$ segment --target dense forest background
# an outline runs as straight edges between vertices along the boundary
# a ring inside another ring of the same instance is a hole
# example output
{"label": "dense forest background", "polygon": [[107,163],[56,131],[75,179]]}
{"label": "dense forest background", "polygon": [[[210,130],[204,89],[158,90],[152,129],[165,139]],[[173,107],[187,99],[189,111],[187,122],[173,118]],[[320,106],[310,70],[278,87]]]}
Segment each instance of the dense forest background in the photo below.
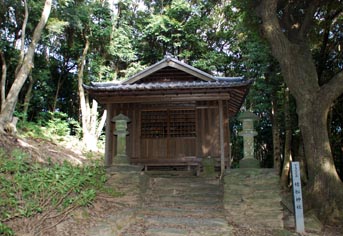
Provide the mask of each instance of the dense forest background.
{"label": "dense forest background", "polygon": [[[264,167],[275,168],[283,178],[283,186],[288,187],[288,170],[286,164],[291,160],[299,160],[306,166],[306,156],[298,119],[299,108],[284,78],[285,71],[274,57],[270,45],[259,28],[258,7],[250,5],[245,1],[205,0],[200,1],[186,0],[66,0],[52,1],[32,0],[28,1],[0,0],[0,19],[1,109],[3,113],[7,97],[25,65],[31,46],[34,46],[33,57],[15,103],[14,117],[19,117],[18,126],[29,127],[33,123],[43,126],[52,125],[62,125],[66,133],[77,136],[85,141],[102,139],[101,132],[103,125],[104,109],[85,94],[81,85],[96,81],[122,80],[158,61],[167,53],[171,53],[179,59],[206,72],[220,76],[243,76],[255,80],[243,108],[255,112],[260,118],[257,129],[258,133],[256,140],[256,155]],[[311,26],[305,37],[317,72],[319,85],[323,85],[339,72],[343,71],[343,6],[342,1],[323,1],[317,4]],[[334,163],[339,177],[343,179],[343,95],[341,95],[329,106],[327,126]],[[309,0],[298,4],[279,1],[279,18],[286,17],[284,29],[298,27],[293,19],[300,19],[306,23],[306,16],[299,13],[309,9]],[[233,119],[231,120],[233,166],[242,156],[242,141],[238,134],[240,123]],[[35,37],[37,26],[41,23],[44,2],[51,4],[47,22],[38,41]],[[298,41],[303,38],[291,38],[292,32],[286,31],[291,40]],[[87,145],[92,151],[96,148],[94,143]],[[303,174],[308,175],[305,167]]]}

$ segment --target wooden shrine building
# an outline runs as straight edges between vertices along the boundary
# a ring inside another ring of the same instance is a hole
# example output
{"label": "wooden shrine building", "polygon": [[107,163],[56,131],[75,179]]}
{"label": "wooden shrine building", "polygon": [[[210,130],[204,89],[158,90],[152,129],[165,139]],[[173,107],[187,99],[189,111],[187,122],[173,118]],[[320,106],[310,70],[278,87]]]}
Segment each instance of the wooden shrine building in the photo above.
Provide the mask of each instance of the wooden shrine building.
{"label": "wooden shrine building", "polygon": [[229,117],[234,116],[240,108],[252,81],[239,77],[215,77],[167,55],[164,59],[122,82],[111,82],[93,83],[89,86],[83,85],[90,95],[106,107],[107,113],[105,159],[105,165],[110,166],[116,154],[116,135],[114,135],[114,123],[110,121],[119,114],[123,114],[129,118],[128,129],[128,134],[126,138],[126,149],[128,158],[131,164],[137,164],[147,166],[197,166],[203,158],[212,157],[219,161],[222,170],[229,157],[230,149]]}

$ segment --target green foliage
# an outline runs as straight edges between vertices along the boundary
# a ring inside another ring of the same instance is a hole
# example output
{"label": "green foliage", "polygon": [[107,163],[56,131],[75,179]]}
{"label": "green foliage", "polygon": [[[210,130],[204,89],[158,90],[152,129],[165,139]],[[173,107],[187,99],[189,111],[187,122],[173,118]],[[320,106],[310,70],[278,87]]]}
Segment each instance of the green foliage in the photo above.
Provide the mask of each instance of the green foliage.
{"label": "green foliage", "polygon": [[68,115],[64,113],[60,112],[42,112],[38,115],[40,115],[39,122],[40,122],[42,126],[46,127],[47,130],[49,135],[55,135],[62,136],[69,135],[70,132],[68,120]]}
{"label": "green foliage", "polygon": [[57,18],[49,18],[49,20],[46,27],[51,35],[61,34],[69,24],[68,22],[61,20]]}
{"label": "green foliage", "polygon": [[6,225],[1,222],[0,223],[0,235],[5,236],[10,236],[14,235],[14,233],[12,229]]}
{"label": "green foliage", "polygon": [[92,165],[82,166],[74,166],[69,163],[44,165],[36,163],[31,163],[29,157],[20,150],[16,149],[8,157],[4,151],[0,148],[0,180],[1,184],[0,189],[0,234],[10,235],[11,231],[3,224],[7,221],[16,217],[31,217],[39,213],[49,214],[55,212],[62,213],[76,208],[80,206],[89,206],[94,199],[97,191],[104,189],[103,185],[106,180],[105,170],[96,163]]}
{"label": "green foliage", "polygon": [[[78,135],[80,131],[80,127],[77,121],[71,118],[69,118],[67,114],[60,112],[40,112],[38,119],[37,117],[38,123],[32,122],[20,121],[18,124],[18,128],[27,136],[52,140],[55,138],[62,138],[69,135],[73,134],[74,135]],[[20,117],[19,113],[16,114]]]}

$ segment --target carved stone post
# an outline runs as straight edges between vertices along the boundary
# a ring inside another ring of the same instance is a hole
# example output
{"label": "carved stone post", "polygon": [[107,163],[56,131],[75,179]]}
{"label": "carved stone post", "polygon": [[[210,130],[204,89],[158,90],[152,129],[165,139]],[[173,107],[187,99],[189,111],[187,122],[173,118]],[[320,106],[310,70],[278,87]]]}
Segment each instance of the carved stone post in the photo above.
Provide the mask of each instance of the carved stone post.
{"label": "carved stone post", "polygon": [[115,122],[115,130],[114,135],[117,135],[117,153],[115,157],[114,162],[117,164],[129,164],[129,163],[126,152],[126,137],[129,133],[127,130],[127,123],[130,122],[130,119],[124,115],[123,114],[119,114],[112,119],[112,122]]}
{"label": "carved stone post", "polygon": [[257,133],[254,128],[254,121],[258,120],[258,117],[253,113],[249,111],[245,111],[239,115],[238,120],[242,121],[243,125],[243,130],[238,134],[243,137],[244,149],[244,156],[242,160],[240,162],[240,168],[258,168],[260,167],[259,162],[258,160],[254,158],[254,138],[257,134]]}

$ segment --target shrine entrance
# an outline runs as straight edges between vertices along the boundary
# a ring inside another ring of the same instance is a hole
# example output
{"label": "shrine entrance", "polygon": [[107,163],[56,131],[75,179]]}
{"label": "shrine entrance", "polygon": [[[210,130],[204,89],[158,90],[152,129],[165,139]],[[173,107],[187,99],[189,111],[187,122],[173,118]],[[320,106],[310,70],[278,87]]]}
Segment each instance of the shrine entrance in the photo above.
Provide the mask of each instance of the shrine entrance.
{"label": "shrine entrance", "polygon": [[163,110],[141,111],[141,157],[144,159],[175,159],[185,157],[196,157],[196,113],[195,109],[167,109]]}

